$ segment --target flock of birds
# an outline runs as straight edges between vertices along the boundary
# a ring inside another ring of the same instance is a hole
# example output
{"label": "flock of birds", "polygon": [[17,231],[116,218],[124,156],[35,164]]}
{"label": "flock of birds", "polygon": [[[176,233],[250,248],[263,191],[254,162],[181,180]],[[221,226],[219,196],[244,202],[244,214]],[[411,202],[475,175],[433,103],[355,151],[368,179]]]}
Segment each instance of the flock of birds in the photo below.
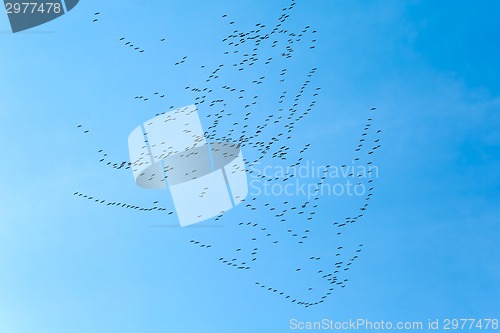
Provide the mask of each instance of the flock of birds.
{"label": "flock of birds", "polygon": [[[300,195],[271,197],[264,195],[250,195],[236,208],[238,216],[231,211],[215,218],[216,224],[228,221],[230,237],[242,238],[235,249],[229,244],[218,244],[191,238],[190,244],[204,250],[222,252],[217,256],[220,263],[233,269],[247,271],[257,267],[287,271],[274,282],[266,281],[266,275],[254,283],[260,288],[298,305],[309,307],[323,303],[338,288],[345,288],[349,280],[346,276],[362,250],[363,244],[353,245],[343,244],[340,237],[349,227],[362,219],[374,195],[374,155],[381,147],[380,140],[381,130],[373,130],[376,108],[371,108],[352,161],[338,166],[324,165],[312,185],[314,190],[305,197]],[[293,68],[295,57],[301,58],[305,52],[312,52],[316,48],[317,32],[308,25],[296,32],[288,29],[287,25],[297,1],[291,0],[273,25],[258,23],[251,29],[241,31],[236,28],[221,40],[225,48],[221,57],[226,60],[209,70],[207,64],[200,65],[200,70],[204,75],[199,84],[183,87],[193,95],[194,102],[210,124],[204,134],[207,141],[237,143],[245,155],[245,169],[250,180],[258,180],[260,184],[281,184],[282,188],[297,184],[296,169],[305,163],[312,152],[312,144],[298,142],[294,132],[298,126],[316,107],[321,88],[312,86],[313,79],[318,70],[316,66],[303,72],[303,81],[297,85],[297,76],[287,79],[297,66]],[[355,206],[342,222],[328,216],[335,204],[331,197],[320,192],[331,180],[331,172],[340,171],[348,179],[368,190],[353,199]],[[156,200],[151,207],[101,199],[75,191],[75,196],[103,205],[146,212],[159,211],[174,215],[172,210],[159,206]],[[130,170],[136,161],[114,161],[100,148],[100,163],[118,170]],[[295,248],[294,256],[302,258],[298,265],[287,257],[282,266],[275,262],[276,258],[266,253]],[[269,175],[258,168],[262,166],[283,166],[286,171],[279,175]],[[162,99],[167,95],[156,90],[151,96],[137,95],[135,101],[147,102],[154,97]],[[189,58],[185,55],[171,65],[176,68],[189,65]],[[139,53],[145,51],[122,37],[118,40]],[[221,18],[233,28],[236,23],[225,14]],[[241,75],[230,83],[224,78]],[[77,125],[86,135],[90,132]],[[318,242],[324,242],[326,246],[318,247]],[[243,215],[239,209],[246,209],[247,213]],[[333,237],[327,237],[327,229]],[[286,281],[301,281],[299,284]],[[284,287],[275,287],[280,282]],[[277,94],[269,92],[277,89]]]}
{"label": "flock of birds", "polygon": [[140,53],[143,53],[144,51],[144,49],[140,48],[141,47],[135,45],[130,41],[126,41],[124,36],[118,39],[120,40],[118,41],[123,42],[123,45],[129,48],[134,51],[136,51]]}

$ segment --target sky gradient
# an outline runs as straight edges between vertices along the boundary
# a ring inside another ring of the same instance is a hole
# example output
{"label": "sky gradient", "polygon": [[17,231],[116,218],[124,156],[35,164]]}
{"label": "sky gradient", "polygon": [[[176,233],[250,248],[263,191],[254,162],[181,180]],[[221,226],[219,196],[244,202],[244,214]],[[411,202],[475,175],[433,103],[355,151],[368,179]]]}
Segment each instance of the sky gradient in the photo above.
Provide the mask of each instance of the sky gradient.
{"label": "sky gradient", "polygon": [[[201,86],[209,68],[228,63],[221,40],[235,29],[251,29],[258,22],[271,26],[289,1],[109,1],[83,0],[71,12],[42,26],[12,35],[6,15],[0,15],[0,116],[2,155],[0,186],[0,331],[9,333],[110,332],[288,332],[290,318],[304,321],[367,318],[371,320],[416,321],[451,318],[499,318],[500,280],[499,224],[500,210],[500,48],[495,41],[500,32],[497,16],[500,5],[495,1],[356,1],[298,1],[286,25],[299,31],[310,24],[317,40],[314,51],[304,45],[287,64],[289,89],[300,87],[309,69],[316,67],[308,102],[315,87],[322,87],[313,111],[295,126],[293,146],[311,143],[306,159],[319,165],[351,163],[367,117],[373,117],[374,126],[381,129],[381,148],[373,159],[379,171],[373,198],[362,222],[354,224],[339,240],[330,224],[347,216],[359,205],[350,198],[328,197],[318,208],[311,252],[322,253],[329,247],[363,245],[363,250],[347,275],[349,282],[316,307],[304,308],[261,289],[254,282],[269,283],[300,294],[304,286],[320,287],[321,283],[307,275],[282,275],[281,270],[307,265],[302,248],[289,242],[277,248],[263,246],[256,269],[241,272],[220,264],[218,257],[248,243],[248,233],[235,227],[241,221],[253,221],[271,228],[277,223],[267,211],[250,212],[242,205],[229,211],[223,223],[211,220],[192,228],[178,228],[176,219],[161,212],[144,213],[99,205],[73,196],[76,191],[107,200],[150,206],[157,200],[171,211],[172,205],[168,192],[139,189],[134,183],[131,172],[103,167],[98,149],[104,149],[113,161],[128,160],[127,136],[135,127],[163,111],[196,103],[186,86]],[[255,92],[263,100],[259,107],[265,115],[273,111],[270,100],[279,97],[279,87],[272,84],[268,90]],[[204,128],[212,125],[206,103],[198,106]],[[213,245],[213,251],[204,251],[188,242],[198,238]],[[144,53],[133,52],[119,41],[122,36],[144,49]],[[219,85],[243,82],[237,74],[227,73]],[[158,90],[167,96],[140,103],[133,96],[151,96]],[[190,56],[184,65],[173,65],[185,55]],[[246,157],[256,156],[252,149],[242,150]],[[263,198],[277,205],[283,198]],[[98,22],[93,23],[94,12],[100,12]]]}

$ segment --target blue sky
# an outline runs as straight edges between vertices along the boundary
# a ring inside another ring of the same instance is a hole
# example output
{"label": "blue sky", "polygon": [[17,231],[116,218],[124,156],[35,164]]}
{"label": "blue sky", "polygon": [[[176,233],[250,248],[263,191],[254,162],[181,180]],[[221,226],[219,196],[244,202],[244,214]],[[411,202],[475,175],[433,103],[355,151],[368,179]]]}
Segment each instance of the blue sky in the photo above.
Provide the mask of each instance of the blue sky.
{"label": "blue sky", "polygon": [[[227,48],[221,41],[235,29],[250,30],[259,22],[271,27],[288,2],[284,1],[83,1],[71,12],[58,19],[28,31],[12,35],[6,15],[0,16],[0,85],[0,140],[3,152],[0,183],[0,331],[12,333],[83,332],[288,332],[290,318],[304,321],[367,318],[371,320],[416,321],[451,318],[499,318],[500,274],[498,253],[500,184],[500,94],[497,2],[405,1],[298,1],[285,25],[292,31],[300,31],[310,24],[317,40],[314,51],[305,42],[297,47],[293,59],[277,60],[277,64],[240,73],[223,72],[213,91],[222,99],[231,97],[219,87],[225,84],[242,86],[259,97],[258,112],[265,115],[277,112],[274,102],[282,91],[278,81],[269,82],[264,90],[246,82],[263,71],[273,79],[286,65],[289,95],[300,87],[309,69],[317,67],[303,104],[311,102],[315,87],[322,87],[312,112],[295,126],[291,148],[312,144],[304,158],[319,165],[350,164],[367,118],[371,116],[382,146],[372,159],[378,170],[373,198],[362,220],[338,237],[331,223],[357,212],[359,198],[329,197],[321,199],[314,221],[310,223],[312,244],[307,249],[286,240],[286,228],[303,228],[293,217],[282,226],[267,209],[250,210],[241,205],[228,212],[222,221],[208,221],[193,228],[178,228],[175,217],[160,213],[144,213],[103,206],[72,196],[76,191],[111,201],[127,202],[148,207],[157,199],[164,208],[173,209],[168,192],[144,190],[135,186],[131,173],[103,166],[98,149],[104,149],[111,160],[124,161],[128,158],[127,136],[135,127],[161,112],[194,103],[195,96],[184,87],[202,86],[211,69],[230,63],[239,55],[223,55]],[[299,297],[320,291],[325,285],[309,267],[309,252],[327,258],[340,245],[353,251],[361,242],[364,249],[345,276],[349,281],[344,288],[337,288],[324,303],[306,309],[255,286],[256,282],[280,288]],[[237,224],[252,221],[271,229],[281,246],[259,242],[259,259],[253,269],[242,272],[219,263],[219,256],[232,256],[236,248],[252,248],[252,231]],[[229,104],[234,115],[220,126],[227,131],[235,118],[243,124],[243,113],[236,102]],[[303,198],[259,197],[256,201],[278,206],[284,200],[299,201]],[[204,128],[212,125],[207,103],[198,106]],[[144,49],[144,53],[133,52],[119,41],[122,36]],[[193,238],[214,246],[206,251],[189,243]],[[259,156],[253,148],[243,148],[244,157]],[[152,97],[148,103],[135,100],[137,94]],[[152,98],[156,90],[165,94],[166,99]],[[262,46],[262,58],[275,51]],[[296,267],[303,267],[304,274],[288,273]],[[173,65],[188,54],[186,64]],[[262,163],[277,164],[274,159],[264,159]],[[249,126],[259,125],[258,120],[249,120]],[[98,10],[99,22],[91,23]]]}

